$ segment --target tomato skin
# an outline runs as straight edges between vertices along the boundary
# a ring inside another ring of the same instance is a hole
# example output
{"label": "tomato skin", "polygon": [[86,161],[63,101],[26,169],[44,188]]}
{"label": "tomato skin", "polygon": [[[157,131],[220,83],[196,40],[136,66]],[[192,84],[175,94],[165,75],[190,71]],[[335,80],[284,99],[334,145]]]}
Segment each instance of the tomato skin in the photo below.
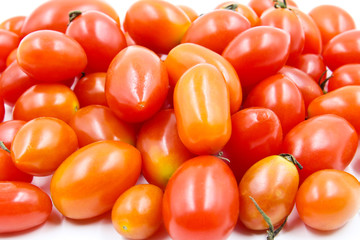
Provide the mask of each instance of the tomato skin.
{"label": "tomato skin", "polygon": [[191,22],[195,21],[199,16],[197,12],[193,9],[190,7],[186,5],[177,5],[178,9],[179,8],[187,15]]}
{"label": "tomato skin", "polygon": [[79,103],[75,95],[71,89],[64,85],[60,84],[36,84],[31,87],[27,90],[19,97],[14,106],[13,111],[13,119],[20,120],[28,121],[35,118],[40,117],[52,117],[59,118],[67,123],[79,108]]}
{"label": "tomato skin", "polygon": [[259,18],[256,13],[252,8],[247,5],[242,4],[235,1],[227,1],[220,4],[215,8],[218,9],[225,9],[234,11],[239,13],[248,19],[248,20],[253,28],[255,26],[258,24]]}
{"label": "tomato skin", "polygon": [[49,196],[39,188],[29,183],[22,182],[0,181],[0,233],[11,233],[29,229],[42,224],[46,221],[52,210],[52,204]]}
{"label": "tomato skin", "polygon": [[177,129],[175,114],[173,109],[167,109],[158,112],[153,118],[145,122],[142,126],[137,137],[136,147],[142,153],[142,171],[143,175],[148,182],[157,186],[164,190],[170,177],[181,164],[194,156],[184,145],[180,140]]}
{"label": "tomato skin", "polygon": [[18,120],[10,120],[0,123],[0,141],[2,141],[7,148],[10,149],[14,138],[19,129],[26,123],[26,121]]}
{"label": "tomato skin", "polygon": [[88,219],[102,214],[110,210],[119,196],[127,189],[136,184],[140,174],[141,168],[141,156],[138,150],[131,145],[123,142],[110,140],[106,140],[93,143],[81,148],[68,157],[59,167],[55,172],[52,178],[50,186],[50,190],[53,202],[56,208],[65,216],[72,219]]}
{"label": "tomato skin", "polygon": [[358,137],[356,132],[352,125],[343,118],[332,114],[325,114],[308,119],[294,127],[284,138],[282,149],[282,151],[293,155],[303,167],[303,168],[300,172],[301,181],[314,172],[325,168],[343,170],[348,166],[355,154],[358,144]]}
{"label": "tomato skin", "polygon": [[344,86],[344,87],[334,90],[328,93],[313,100],[310,104],[308,108],[308,116],[312,117],[324,114],[334,114],[340,116],[344,118],[355,128],[358,133],[360,133],[360,122],[357,114],[360,109],[360,86]]}
{"label": "tomato skin", "polygon": [[170,51],[164,62],[166,66],[169,77],[169,80],[171,87],[175,87],[176,83],[180,78],[189,68],[194,66],[200,63],[208,63],[214,65],[222,74],[224,78],[228,88],[230,97],[230,105],[231,113],[234,113],[239,110],[242,102],[242,87],[238,76],[233,66],[225,59],[220,55],[206,48],[196,44],[190,43],[184,43],[177,46]]}
{"label": "tomato skin", "polygon": [[280,153],[281,144],[283,139],[282,129],[279,118],[277,116],[272,110],[265,108],[252,108],[247,108],[239,111],[231,116],[232,124],[232,131],[231,138],[222,150],[224,158],[230,159],[229,165],[233,172],[238,182],[239,182],[246,171],[254,164],[258,161],[268,156]]}
{"label": "tomato skin", "polygon": [[239,217],[240,221],[248,228],[254,230],[264,230],[270,228],[263,218],[250,198],[253,197],[262,210],[269,216],[273,225],[276,226],[280,225],[291,212],[294,206],[296,194],[299,183],[299,174],[296,165],[280,155],[271,155],[259,161],[249,168],[239,183],[240,208]]}
{"label": "tomato skin", "polygon": [[17,34],[14,33],[6,30],[0,29],[0,72],[2,72],[5,70],[6,66],[6,61],[8,56],[11,52],[13,50],[18,47],[20,40]]}
{"label": "tomato skin", "polygon": [[153,116],[161,107],[167,96],[169,85],[166,69],[164,64],[154,52],[144,47],[138,46],[129,46],[121,51],[114,59],[110,65],[107,74],[105,86],[105,95],[110,109],[121,119],[128,122],[141,122],[146,120]]}
{"label": "tomato skin", "polygon": [[327,69],[323,59],[321,55],[313,54],[303,54],[298,57],[296,61],[291,63],[291,66],[295,67],[303,71],[313,78],[316,82],[320,84],[321,83],[326,79],[326,75],[325,72]]}
{"label": "tomato skin", "polygon": [[241,86],[246,90],[260,81],[274,74],[284,66],[289,56],[290,42],[290,36],[286,31],[272,27],[266,26],[260,26],[251,28],[243,32],[233,39],[225,49],[222,56],[232,64],[236,71],[241,82]]}
{"label": "tomato skin", "polygon": [[286,76],[283,74],[279,73],[265,79],[255,86],[252,90],[248,95],[244,103],[244,108],[251,107],[263,107],[268,108],[275,112],[279,119],[281,123],[282,129],[284,135],[291,129],[296,125],[301,122],[305,119],[305,107],[303,97],[300,91],[296,85]]}
{"label": "tomato skin", "polygon": [[87,57],[85,51],[78,42],[63,33],[51,30],[40,30],[30,34],[23,38],[18,47],[17,54],[17,60],[19,65],[23,70],[26,73],[31,77],[41,82],[49,82],[47,83],[61,82],[73,78],[81,73],[85,68],[87,64]]}
{"label": "tomato skin", "polygon": [[296,205],[299,216],[306,225],[317,230],[326,231],[336,230],[344,225],[359,212],[360,206],[360,186],[358,180],[352,175],[346,172],[332,169],[327,169],[316,172],[308,177],[299,188],[296,199]]}
{"label": "tomato skin", "polygon": [[333,71],[331,76],[329,80],[328,81],[328,91],[332,91],[339,88],[350,85],[360,85],[360,64],[347,64],[338,68],[334,71]]}
{"label": "tomato skin", "polygon": [[7,19],[0,23],[0,29],[8,30],[9,31],[13,32],[18,35],[20,36],[21,32],[21,29],[24,23],[26,17],[24,16],[15,16]]}
{"label": "tomato skin", "polygon": [[[270,8],[273,8],[274,6],[274,2],[271,0],[250,0],[248,4],[257,14],[260,17],[264,11]],[[287,0],[286,2],[289,7],[297,7],[297,4],[292,0]]]}
{"label": "tomato skin", "polygon": [[112,60],[117,54],[121,50],[127,46],[125,37],[117,22],[104,13],[93,10],[83,12],[73,19],[67,27],[65,34],[76,40],[83,48],[86,53],[88,63],[85,72],[106,72]]}
{"label": "tomato skin", "polygon": [[130,144],[135,145],[136,134],[134,126],[131,125],[117,118],[113,112],[107,107],[98,105],[90,105],[85,107],[78,110],[69,122],[70,127],[74,130],[78,138],[79,148],[89,144],[97,141],[106,140],[113,140],[122,141]]}
{"label": "tomato skin", "polygon": [[97,73],[93,73],[87,74],[83,77],[79,79],[74,88],[74,92],[76,95],[78,99],[81,108],[90,105],[100,105],[107,106],[107,104],[105,94],[105,92],[106,72],[99,72]]}
{"label": "tomato skin", "polygon": [[167,54],[172,48],[179,44],[186,31],[191,24],[191,21],[187,15],[178,7],[166,1],[160,0],[144,0],[142,1],[138,1],[131,5],[126,13],[124,23],[124,28],[135,42],[152,50],[157,53]]}
{"label": "tomato skin", "polygon": [[16,167],[13,162],[10,153],[6,152],[5,150],[1,149],[0,152],[0,181],[11,181],[32,182],[33,178],[33,176],[24,172],[23,172]]}
{"label": "tomato skin", "polygon": [[250,22],[243,16],[237,13],[232,11],[222,10],[215,10],[201,16],[194,22],[190,26],[187,30],[182,39],[180,43],[185,43],[189,42],[193,43],[198,44],[218,53],[221,54],[230,41],[239,34],[245,30],[250,28]]}
{"label": "tomato skin", "polygon": [[177,83],[174,90],[174,108],[179,136],[184,145],[193,153],[198,155],[207,154],[215,154],[220,151],[229,139],[231,134],[231,122],[229,96],[225,82],[221,73],[212,64],[202,63],[194,66],[184,73]]}
{"label": "tomato skin", "polygon": [[13,62],[17,60],[17,48],[16,48],[12,50],[9,54],[6,59],[6,67],[7,67]]}
{"label": "tomato skin", "polygon": [[221,160],[213,156],[204,155],[190,159],[183,164],[181,166],[170,179],[164,193],[163,204],[163,217],[165,226],[172,239],[180,240],[181,239],[226,239],[234,228],[237,221],[239,209],[239,194],[236,181],[229,167]]}
{"label": "tomato skin", "polygon": [[156,186],[151,184],[140,184],[132,187],[125,191],[116,201],[112,210],[112,222],[116,230],[124,237],[134,239],[146,239],[153,235],[160,227],[162,223],[162,206],[163,190]]}

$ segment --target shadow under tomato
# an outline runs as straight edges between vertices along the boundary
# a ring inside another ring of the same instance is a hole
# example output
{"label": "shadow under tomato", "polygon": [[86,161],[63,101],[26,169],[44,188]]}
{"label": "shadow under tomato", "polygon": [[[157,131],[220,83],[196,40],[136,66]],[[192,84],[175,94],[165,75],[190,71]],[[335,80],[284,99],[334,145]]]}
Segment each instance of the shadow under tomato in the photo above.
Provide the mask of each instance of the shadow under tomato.
{"label": "shadow under tomato", "polygon": [[163,224],[162,224],[156,233],[146,240],[164,240],[169,239],[169,236]]}
{"label": "shadow under tomato", "polygon": [[111,224],[111,211],[109,211],[103,214],[92,218],[86,219],[74,219],[66,218],[66,221],[70,222],[72,224],[80,226],[87,225],[89,225],[100,222],[107,224]]}

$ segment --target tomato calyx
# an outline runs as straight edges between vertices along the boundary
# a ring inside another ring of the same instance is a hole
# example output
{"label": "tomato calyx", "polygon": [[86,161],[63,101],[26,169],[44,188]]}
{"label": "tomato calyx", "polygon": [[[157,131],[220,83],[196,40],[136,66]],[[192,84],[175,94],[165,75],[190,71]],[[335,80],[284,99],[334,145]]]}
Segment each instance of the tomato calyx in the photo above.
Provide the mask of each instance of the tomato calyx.
{"label": "tomato calyx", "polygon": [[224,7],[224,9],[234,11],[238,8],[238,4],[234,3],[230,4]]}
{"label": "tomato calyx", "polygon": [[326,85],[328,82],[333,76],[333,75],[330,76],[326,78],[325,79],[322,83],[321,80],[323,77],[327,72],[327,70],[325,70],[322,74],[319,80],[320,87],[325,95],[327,92],[325,89]]}
{"label": "tomato calyx", "polygon": [[7,148],[3,142],[4,141],[0,141],[0,148],[4,150],[9,153],[11,153],[11,151]]}
{"label": "tomato calyx", "polygon": [[74,10],[74,11],[69,12],[69,21],[68,25],[76,18],[82,14],[82,11],[78,10]]}
{"label": "tomato calyx", "polygon": [[253,197],[249,196],[249,197],[254,204],[257,209],[262,216],[266,222],[268,224],[269,228],[267,231],[267,240],[271,240],[275,239],[275,238],[283,228],[285,225],[287,221],[287,216],[285,219],[283,223],[276,229],[274,227],[271,221],[271,220],[261,208],[257,203],[255,199]]}
{"label": "tomato calyx", "polygon": [[301,170],[302,169],[303,169],[302,165],[297,161],[293,155],[287,153],[283,153],[278,155],[284,158],[290,162],[291,162]]}
{"label": "tomato calyx", "polygon": [[221,151],[216,154],[214,156],[220,159],[229,163],[230,163],[230,159],[227,158],[222,155],[224,154],[223,151]]}
{"label": "tomato calyx", "polygon": [[289,8],[287,6],[286,0],[273,0],[274,4],[274,7],[277,8],[281,8],[285,9]]}

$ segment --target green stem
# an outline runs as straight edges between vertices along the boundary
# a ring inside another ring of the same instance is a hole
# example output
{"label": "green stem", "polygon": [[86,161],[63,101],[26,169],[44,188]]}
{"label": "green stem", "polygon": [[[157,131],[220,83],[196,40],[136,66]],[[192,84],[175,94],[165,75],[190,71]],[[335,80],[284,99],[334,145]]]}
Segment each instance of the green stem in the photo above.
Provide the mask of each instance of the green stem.
{"label": "green stem", "polygon": [[230,162],[231,161],[227,158],[223,157],[223,152],[221,151],[215,156],[217,157],[228,162],[229,164]]}
{"label": "green stem", "polygon": [[283,9],[287,8],[287,5],[286,0],[273,0],[274,4],[274,7],[277,8],[285,8]]}
{"label": "green stem", "polygon": [[303,169],[302,165],[297,161],[293,155],[287,153],[283,153],[278,155],[280,156],[291,162],[301,170],[302,169]]}
{"label": "green stem", "polygon": [[83,13],[79,10],[73,10],[75,11],[71,11],[69,14],[69,24],[76,18],[82,14]]}
{"label": "green stem", "polygon": [[225,7],[224,8],[224,9],[229,10],[235,11],[237,9],[238,5],[239,4],[232,3],[234,4],[230,4]]}
{"label": "green stem", "polygon": [[[327,92],[325,89],[325,87],[328,82],[333,76],[332,74],[331,76],[327,77],[320,85],[320,87],[322,90],[325,95]],[[321,79],[323,75],[322,75],[319,81],[321,81]]]}
{"label": "green stem", "polygon": [[4,141],[0,141],[0,148],[8,152],[9,153],[11,153],[11,151],[7,148],[3,142]]}

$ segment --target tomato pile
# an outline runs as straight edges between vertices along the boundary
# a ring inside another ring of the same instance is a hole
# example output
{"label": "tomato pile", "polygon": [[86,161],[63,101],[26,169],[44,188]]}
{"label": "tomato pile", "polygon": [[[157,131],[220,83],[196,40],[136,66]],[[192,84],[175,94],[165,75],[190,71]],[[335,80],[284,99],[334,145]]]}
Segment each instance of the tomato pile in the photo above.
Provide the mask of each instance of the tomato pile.
{"label": "tomato pile", "polygon": [[[307,13],[298,8],[296,2],[288,0],[251,0],[246,4],[233,1],[219,3],[213,10],[200,15],[191,6],[177,5],[165,0],[141,0],[133,2],[122,20],[111,5],[101,0],[52,0],[39,5],[27,16],[15,16],[0,23],[0,173],[0,236],[11,234],[29,234],[26,230],[35,231],[48,220],[51,213],[56,210],[65,218],[76,222],[110,216],[114,230],[124,237],[132,239],[148,239],[164,227],[171,239],[227,239],[239,225],[251,231],[260,232],[272,239],[285,227],[290,213],[297,210],[299,220],[312,229],[326,232],[339,230],[360,211],[360,182],[345,169],[356,160],[360,130],[360,30],[356,29],[354,20],[346,10],[332,5],[319,5]],[[48,187],[38,186],[33,179],[49,178]]]}

